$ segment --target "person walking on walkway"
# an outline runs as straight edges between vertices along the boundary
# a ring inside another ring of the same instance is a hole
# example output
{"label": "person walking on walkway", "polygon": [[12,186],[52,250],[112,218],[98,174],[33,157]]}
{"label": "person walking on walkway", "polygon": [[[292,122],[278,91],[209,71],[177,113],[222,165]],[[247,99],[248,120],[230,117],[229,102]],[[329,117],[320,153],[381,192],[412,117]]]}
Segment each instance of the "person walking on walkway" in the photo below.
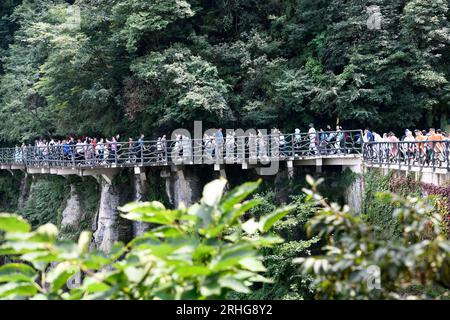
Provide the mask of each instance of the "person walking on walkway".
{"label": "person walking on walkway", "polygon": [[234,161],[235,142],[235,135],[234,131],[228,131],[226,135],[226,143],[225,141],[226,147],[226,160],[230,162]]}
{"label": "person walking on walkway", "polygon": [[106,142],[108,143],[109,147],[109,154],[110,158],[114,161],[117,161],[118,143],[117,138],[113,136],[110,141],[107,138]]}
{"label": "person walking on walkway", "polygon": [[371,157],[373,157],[374,150],[373,149],[373,144],[369,144],[372,142],[374,142],[374,138],[373,134],[369,129],[367,126],[364,131],[363,137],[363,142],[367,144],[367,146],[370,158]]}
{"label": "person walking on walkway", "polygon": [[223,156],[224,137],[223,135],[222,128],[220,128],[216,131],[215,136],[215,157],[218,162]]}
{"label": "person walking on walkway", "polygon": [[414,157],[415,145],[415,139],[413,136],[412,132],[408,129],[406,129],[405,132],[405,136],[403,140],[406,144],[403,144],[402,147],[402,152],[405,157],[405,159],[410,159]]}
{"label": "person walking on walkway", "polygon": [[160,136],[157,140],[156,146],[157,162],[163,162],[164,158],[163,152],[164,152],[162,139]]}
{"label": "person walking on walkway", "polygon": [[398,144],[399,140],[392,131],[388,135],[388,140],[391,144],[390,148],[390,152],[391,160],[395,161],[396,158],[397,160],[398,150]]}
{"label": "person walking on walkway", "polygon": [[294,150],[292,150],[294,156],[298,156],[300,155],[301,143],[301,132],[299,128],[296,128],[295,131],[293,145]]}
{"label": "person walking on walkway", "polygon": [[317,153],[317,135],[316,131],[314,127],[314,124],[310,123],[309,126],[309,130],[308,132],[310,144],[309,142],[309,153],[311,153],[314,155],[318,154]]}
{"label": "person walking on walkway", "polygon": [[257,140],[258,148],[258,159],[261,160],[266,159],[267,157],[267,151],[266,149],[267,145],[266,141],[266,137],[262,132],[261,130],[258,130]]}

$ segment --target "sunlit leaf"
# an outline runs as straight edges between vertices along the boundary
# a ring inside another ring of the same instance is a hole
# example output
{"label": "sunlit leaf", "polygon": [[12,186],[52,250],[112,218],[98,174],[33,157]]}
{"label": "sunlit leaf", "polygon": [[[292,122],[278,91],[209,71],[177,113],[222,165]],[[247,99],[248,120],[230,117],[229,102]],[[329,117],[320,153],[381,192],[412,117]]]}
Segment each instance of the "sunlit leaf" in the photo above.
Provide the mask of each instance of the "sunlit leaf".
{"label": "sunlit leaf", "polygon": [[211,207],[217,206],[222,197],[224,189],[227,183],[226,179],[221,178],[223,179],[218,179],[211,182],[206,185],[205,186],[203,190],[202,202],[207,205]]}
{"label": "sunlit leaf", "polygon": [[263,217],[260,221],[260,225],[259,227],[261,232],[267,232],[274,224],[285,216],[291,211],[295,209],[295,207],[293,206],[287,206],[276,210],[270,214],[266,216]]}
{"label": "sunlit leaf", "polygon": [[26,220],[19,216],[5,213],[0,213],[0,230],[3,231],[10,232],[25,233],[30,231],[31,230],[31,226],[30,225]]}
{"label": "sunlit leaf", "polygon": [[37,272],[33,268],[28,265],[19,263],[11,263],[0,267],[0,282],[31,282],[37,276]]}

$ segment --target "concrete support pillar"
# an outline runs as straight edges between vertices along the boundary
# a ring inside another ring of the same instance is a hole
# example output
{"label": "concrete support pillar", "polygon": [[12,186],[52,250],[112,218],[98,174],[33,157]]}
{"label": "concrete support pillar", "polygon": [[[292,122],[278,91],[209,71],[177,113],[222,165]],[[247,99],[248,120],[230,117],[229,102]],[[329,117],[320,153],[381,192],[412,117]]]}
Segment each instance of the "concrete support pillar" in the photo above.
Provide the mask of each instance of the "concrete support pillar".
{"label": "concrete support pillar", "polygon": [[348,168],[349,169],[353,172],[359,174],[361,174],[363,171],[363,169],[361,165],[347,165],[349,166],[343,165],[342,167],[342,171],[344,171]]}
{"label": "concrete support pillar", "polygon": [[[146,182],[146,177],[145,170],[138,168],[139,170],[135,170],[134,181],[134,188],[135,194],[134,201],[139,202],[145,201],[145,195],[148,189],[148,185]],[[133,234],[135,237],[141,235],[146,232],[149,228],[149,224],[143,222],[133,221]]]}
{"label": "concrete support pillar", "polygon": [[109,252],[113,244],[119,240],[119,214],[117,210],[120,200],[120,194],[116,187],[111,184],[108,179],[100,178],[101,188],[101,192],[99,209],[95,225],[92,246],[97,249],[101,250],[105,252]]}
{"label": "concrete support pillar", "polygon": [[287,165],[288,179],[290,180],[294,179],[294,172],[295,174],[293,162],[294,161],[290,160],[288,162],[287,160]]}
{"label": "concrete support pillar", "polygon": [[316,172],[318,173],[322,173],[322,170],[323,162],[322,158],[317,158],[315,161],[316,168]]}

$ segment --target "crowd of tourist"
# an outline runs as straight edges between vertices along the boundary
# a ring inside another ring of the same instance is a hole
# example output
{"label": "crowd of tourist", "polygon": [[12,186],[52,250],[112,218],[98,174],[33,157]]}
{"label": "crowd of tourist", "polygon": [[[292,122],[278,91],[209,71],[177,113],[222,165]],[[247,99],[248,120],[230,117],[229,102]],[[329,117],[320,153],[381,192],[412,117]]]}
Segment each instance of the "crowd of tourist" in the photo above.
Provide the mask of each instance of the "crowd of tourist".
{"label": "crowd of tourist", "polygon": [[[310,124],[308,130],[304,132],[297,128],[293,134],[284,134],[277,128],[272,129],[269,135],[260,130],[251,132],[245,137],[236,135],[235,131],[227,131],[225,137],[221,128],[210,134],[205,133],[202,140],[192,140],[187,136],[179,134],[175,135],[175,140],[169,142],[165,135],[160,137],[156,141],[146,142],[144,133],[135,139],[130,138],[125,142],[121,141],[120,135],[104,138],[85,137],[77,139],[71,136],[66,139],[40,139],[35,141],[34,145],[17,145],[14,150],[14,161],[43,162],[50,163],[59,161],[82,162],[86,164],[99,163],[106,164],[110,163],[148,161],[167,162],[169,157],[188,158],[195,154],[200,154],[208,160],[216,159],[235,160],[237,155],[242,149],[245,157],[263,159],[271,157],[278,157],[282,158],[308,155],[350,153],[356,145],[360,146],[364,143],[373,142],[381,143],[368,144],[369,151],[372,155],[396,158],[400,155],[404,157],[421,156],[429,158],[436,154],[441,155],[447,152],[444,141],[449,141],[449,134],[432,128],[427,131],[416,130],[413,132],[407,129],[401,140],[392,132],[380,134],[367,128],[361,133],[357,131],[344,131],[342,127],[338,125],[334,130],[329,125],[324,129],[315,130],[314,124]],[[401,144],[396,142],[406,142],[410,144]]]}
{"label": "crowd of tourist", "polygon": [[399,139],[393,132],[385,133],[381,135],[374,131],[371,131],[366,127],[362,138],[364,142],[378,142],[375,144],[367,144],[368,151],[371,153],[372,157],[378,157],[393,161],[398,160],[412,159],[421,160],[425,162],[438,161],[443,162],[448,161],[448,153],[446,141],[450,141],[450,134],[439,129],[431,128],[428,131],[415,129],[413,133],[410,129],[406,129],[403,136]]}

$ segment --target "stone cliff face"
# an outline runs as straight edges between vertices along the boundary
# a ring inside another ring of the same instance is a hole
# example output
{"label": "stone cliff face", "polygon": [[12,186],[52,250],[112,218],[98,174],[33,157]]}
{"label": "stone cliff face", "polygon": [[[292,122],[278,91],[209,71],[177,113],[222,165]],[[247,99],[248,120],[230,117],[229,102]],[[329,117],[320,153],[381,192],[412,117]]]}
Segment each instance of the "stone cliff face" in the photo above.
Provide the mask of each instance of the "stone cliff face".
{"label": "stone cliff face", "polygon": [[[148,230],[149,225],[145,223],[131,222],[120,217],[117,207],[133,201],[162,201],[168,207],[177,208],[182,202],[185,206],[189,206],[200,199],[203,186],[211,180],[223,176],[227,176],[231,188],[246,181],[253,181],[260,178],[253,169],[244,170],[239,166],[227,166],[226,170],[216,171],[207,166],[185,166],[160,169],[156,168],[149,168],[145,171],[136,173],[126,169],[112,180],[106,180],[100,176],[93,178],[85,178],[71,177],[63,180],[59,183],[64,183],[66,196],[61,204],[61,213],[60,228],[72,230],[74,238],[78,237],[76,233],[87,229],[91,229],[93,236],[91,247],[106,251],[110,250],[114,242],[119,241],[127,242],[132,238],[140,235]],[[287,182],[292,181],[297,184],[299,179],[304,179],[306,172],[300,171],[293,176],[287,168],[280,168],[280,172],[275,176],[262,177],[284,202],[289,202],[292,193]],[[348,188],[345,192],[346,201],[352,207],[355,212],[360,212],[364,185],[363,179],[360,175]],[[25,176],[20,186],[19,205],[23,207],[29,197],[31,176]],[[86,210],[86,194],[96,194],[89,202],[96,202]],[[90,184],[90,190],[85,189],[86,183]]]}
{"label": "stone cliff face", "polygon": [[113,243],[119,241],[119,223],[117,207],[120,205],[120,195],[116,187],[102,179],[101,180],[101,192],[99,210],[95,224],[93,238],[93,246],[98,249],[109,253]]}
{"label": "stone cliff face", "polygon": [[200,175],[196,173],[198,169],[190,168],[186,168],[182,170],[178,168],[172,168],[172,170],[163,170],[161,173],[161,177],[165,178],[166,194],[172,207],[177,208],[182,202],[186,207],[191,205],[200,198],[203,185]]}
{"label": "stone cliff face", "polygon": [[364,180],[363,176],[359,175],[355,179],[350,186],[346,189],[344,194],[345,196],[346,204],[348,204],[352,210],[353,212],[358,213],[358,214],[362,212],[362,207],[364,191]]}
{"label": "stone cliff face", "polygon": [[30,193],[31,181],[30,177],[26,172],[21,180],[19,194],[17,206],[17,210],[19,211],[23,209],[28,198]]}
{"label": "stone cliff face", "polygon": [[77,227],[81,220],[83,215],[80,202],[79,196],[74,185],[71,183],[70,190],[70,196],[67,201],[65,208],[62,213],[62,217],[61,226]]}
{"label": "stone cliff face", "polygon": [[[147,192],[148,185],[146,179],[145,173],[142,175],[134,175],[133,179],[134,181],[134,190],[135,192],[134,201],[139,202],[141,202],[146,201],[145,196]],[[133,236],[137,236],[141,235],[147,231],[149,227],[150,226],[146,223],[140,222],[133,222]]]}

